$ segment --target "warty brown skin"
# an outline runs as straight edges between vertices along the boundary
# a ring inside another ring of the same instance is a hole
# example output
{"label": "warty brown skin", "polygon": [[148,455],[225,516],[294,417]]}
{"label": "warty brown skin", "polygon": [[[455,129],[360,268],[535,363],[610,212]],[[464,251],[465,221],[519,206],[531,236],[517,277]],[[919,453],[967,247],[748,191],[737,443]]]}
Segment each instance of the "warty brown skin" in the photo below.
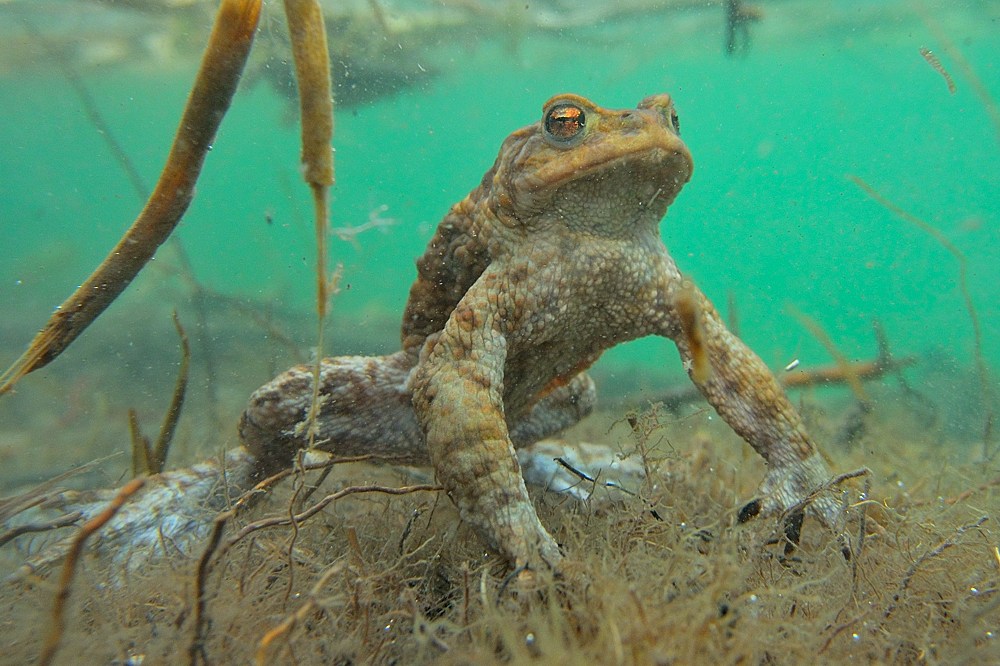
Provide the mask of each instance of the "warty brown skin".
{"label": "warty brown skin", "polygon": [[[643,336],[658,335],[674,339],[689,375],[721,417],[767,461],[770,469],[759,490],[761,514],[781,513],[806,499],[832,476],[797,415],[765,364],[724,326],[715,308],[697,288],[687,286],[659,236],[659,222],[693,171],[692,157],[678,135],[673,105],[667,94],[646,98],[633,110],[607,110],[575,95],[559,95],[545,104],[541,121],[511,134],[479,186],[448,212],[418,263],[418,274],[403,317],[401,353],[375,358],[344,357],[324,360],[321,448],[343,454],[374,453],[404,462],[430,462],[462,516],[517,567],[557,567],[563,553],[538,519],[524,486],[514,449],[564,429],[589,412],[594,400],[592,382],[583,372],[609,347]],[[307,411],[312,371],[300,365],[255,392],[240,429],[246,445],[260,460],[287,463],[305,438],[295,428]],[[708,372],[693,373],[692,341],[677,313],[680,297],[699,319],[700,353],[707,356]],[[809,504],[808,510],[831,526],[839,519],[839,504],[823,493]]]}

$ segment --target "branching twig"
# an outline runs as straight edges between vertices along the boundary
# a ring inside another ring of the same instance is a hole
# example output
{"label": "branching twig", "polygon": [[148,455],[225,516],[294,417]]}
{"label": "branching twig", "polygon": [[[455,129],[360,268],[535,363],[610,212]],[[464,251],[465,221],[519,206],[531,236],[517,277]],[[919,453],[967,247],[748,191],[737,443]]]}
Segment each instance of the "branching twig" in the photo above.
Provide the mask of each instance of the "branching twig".
{"label": "branching twig", "polygon": [[298,525],[313,516],[334,501],[352,494],[376,492],[393,495],[400,495],[423,491],[440,491],[442,486],[428,484],[399,487],[389,487],[378,485],[351,486],[326,496],[314,505],[296,514],[288,514],[262,519],[248,524],[223,543],[222,536],[226,523],[253,497],[258,495],[262,489],[295,472],[286,470],[263,481],[246,493],[227,511],[219,514],[215,519],[213,531],[199,562],[195,579],[194,633],[189,648],[189,664],[195,666],[200,659],[207,664],[205,649],[205,633],[207,626],[205,588],[211,561],[216,555],[221,558],[238,542],[261,529],[292,524]]}
{"label": "branching twig", "polygon": [[834,360],[837,368],[857,399],[863,405],[868,405],[870,400],[856,371],[854,366],[835,345],[829,336],[818,322],[793,306],[789,304],[788,309],[791,315],[797,319],[813,336],[816,340],[820,342]]}
{"label": "branching twig", "polygon": [[292,516],[282,515],[265,518],[249,523],[226,541],[222,548],[223,553],[250,534],[263,529],[291,524],[292,522],[301,523],[321,511],[331,503],[349,495],[365,493],[380,493],[392,495],[401,495],[424,491],[434,492],[442,490],[441,486],[433,484],[422,484],[400,487],[395,487],[372,484],[370,485],[350,486],[328,495],[306,509]]}

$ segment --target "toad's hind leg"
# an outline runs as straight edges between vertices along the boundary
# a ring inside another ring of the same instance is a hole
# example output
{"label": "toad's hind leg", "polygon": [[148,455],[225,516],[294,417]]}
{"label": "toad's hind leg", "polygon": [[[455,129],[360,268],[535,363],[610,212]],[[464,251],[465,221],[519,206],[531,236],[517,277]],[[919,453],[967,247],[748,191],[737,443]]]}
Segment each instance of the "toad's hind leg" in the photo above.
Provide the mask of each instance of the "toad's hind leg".
{"label": "toad's hind leg", "polygon": [[[406,385],[413,363],[412,356],[399,352],[390,356],[376,357],[347,356],[324,359],[321,365],[319,393],[321,404],[317,419],[317,434],[313,441],[314,447],[342,456],[370,455],[401,464],[429,464],[426,447],[412,408],[410,394]],[[300,365],[292,368],[255,391],[241,419],[239,429],[243,444],[268,468],[279,468],[291,465],[295,452],[310,445],[305,421],[312,398],[313,366]]]}
{"label": "toad's hind leg", "polygon": [[[424,435],[417,422],[407,381],[411,373],[412,356],[401,353],[382,357],[336,357],[324,359],[321,365],[320,408],[317,419],[318,431],[314,441],[315,447],[338,456],[368,455],[389,462],[412,465],[431,465]],[[239,429],[242,442],[266,470],[289,466],[296,452],[310,445],[305,423],[312,395],[313,366],[299,365],[286,371],[254,392],[240,422]],[[509,427],[514,447],[520,448],[556,434],[573,425],[592,411],[597,398],[594,383],[586,374],[580,374],[567,384],[552,391]]]}

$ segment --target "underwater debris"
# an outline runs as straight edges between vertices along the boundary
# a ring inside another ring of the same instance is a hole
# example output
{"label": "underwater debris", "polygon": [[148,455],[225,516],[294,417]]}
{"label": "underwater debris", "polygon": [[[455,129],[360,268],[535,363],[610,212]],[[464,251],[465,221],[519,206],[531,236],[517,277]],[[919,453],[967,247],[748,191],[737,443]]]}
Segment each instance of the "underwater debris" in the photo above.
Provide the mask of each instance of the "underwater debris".
{"label": "underwater debris", "polygon": [[957,89],[955,84],[951,76],[944,67],[937,56],[929,49],[925,47],[921,47],[919,51],[924,60],[943,77],[945,81],[950,94],[955,94]]}
{"label": "underwater debris", "polygon": [[387,204],[382,204],[369,211],[368,220],[356,226],[345,226],[333,228],[332,231],[339,239],[350,243],[356,247],[360,247],[357,240],[358,235],[373,229],[378,229],[384,232],[391,226],[397,224],[397,219],[390,217],[383,217],[383,213],[387,212],[389,208]]}
{"label": "underwater debris", "polygon": [[812,334],[815,339],[821,343],[834,360],[845,382],[851,389],[858,401],[867,405],[870,401],[853,364],[839,350],[819,323],[792,305],[788,305],[787,308],[790,314],[796,319]]}
{"label": "underwater debris", "polygon": [[965,533],[979,527],[989,519],[989,515],[983,515],[977,521],[958,527],[952,536],[943,540],[935,547],[926,551],[912,563],[901,581],[897,590],[893,596],[891,602],[883,612],[883,619],[887,619],[893,614],[919,568],[927,561],[942,554],[947,549],[955,546]]}
{"label": "underwater debris", "polygon": [[917,1],[910,4],[912,8],[931,32],[944,50],[962,73],[979,99],[990,118],[996,135],[997,141],[1000,142],[1000,108],[986,85],[968,60],[947,34],[938,20],[931,15],[924,6],[922,2]]}
{"label": "underwater debris", "polygon": [[[911,355],[897,357],[890,355],[888,346],[884,342],[884,335],[880,333],[880,326],[876,325],[876,337],[879,342],[878,355],[873,359],[865,361],[846,361],[826,366],[803,368],[800,363],[786,373],[777,376],[779,383],[786,390],[829,385],[850,384],[854,377],[860,382],[872,381],[916,364],[917,358]],[[662,403],[669,411],[677,412],[682,406],[703,400],[701,393],[692,387],[684,387],[660,393],[652,402]]]}
{"label": "underwater debris", "polygon": [[756,6],[745,4],[744,0],[725,0],[725,50],[727,55],[731,57],[739,53],[744,53],[750,48],[750,24],[761,21],[764,15],[762,9]]}

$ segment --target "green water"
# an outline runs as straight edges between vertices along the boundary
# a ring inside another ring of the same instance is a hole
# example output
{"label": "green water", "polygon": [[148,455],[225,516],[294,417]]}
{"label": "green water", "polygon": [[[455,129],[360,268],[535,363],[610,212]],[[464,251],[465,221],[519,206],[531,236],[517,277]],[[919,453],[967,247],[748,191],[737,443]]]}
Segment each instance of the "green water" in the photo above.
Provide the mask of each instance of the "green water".
{"label": "green water", "polygon": [[[458,35],[413,56],[432,60],[438,75],[365,106],[337,109],[335,137],[337,179],[332,208],[333,226],[362,225],[374,211],[395,224],[359,235],[356,244],[333,241],[331,259],[344,264],[343,289],[334,302],[328,354],[390,352],[417,258],[444,212],[478,183],[506,134],[538,119],[542,103],[557,92],[577,92],[606,107],[630,107],[649,94],[668,91],[676,100],[684,139],[695,157],[695,175],[669,211],[661,229],[670,252],[725,314],[730,294],[738,307],[741,336],[777,370],[796,357],[805,367],[830,363],[830,355],[791,312],[789,306],[817,320],[848,359],[874,358],[873,319],[883,322],[894,351],[921,358],[911,377],[924,378],[937,396],[967,392],[973,380],[974,338],[958,282],[958,262],[934,237],[881,207],[845,176],[853,173],[945,235],[967,258],[969,290],[981,321],[983,354],[990,368],[1000,368],[1000,132],[959,64],[949,56],[938,35],[951,39],[994,99],[1000,98],[1000,14],[997,2],[926,3],[934,28],[900,2],[843,2],[827,16],[810,3],[770,2],[745,55],[732,59],[723,52],[721,7],[709,7],[558,32],[505,29]],[[0,300],[3,364],[14,359],[49,313],[96,265],[138,212],[141,203],[62,74],[42,63],[0,76]],[[288,102],[262,85],[239,93],[207,159],[194,202],[178,230],[198,279],[215,291],[307,315],[314,301],[312,207],[298,173],[298,132],[288,119]],[[87,69],[80,73],[106,120],[148,184],[156,182],[195,67],[186,59],[182,65],[141,62]],[[670,342],[650,339],[609,352],[597,370],[613,388],[631,381],[656,388],[683,377]],[[191,296],[175,278],[153,266],[132,285],[126,302],[167,302],[184,310]],[[168,321],[137,316],[97,322],[83,339],[127,325],[136,346],[159,329],[167,355],[175,353]],[[938,53],[958,85],[954,96],[918,51],[926,45]],[[122,350],[87,355],[86,363],[115,363]],[[230,373],[242,388],[267,380]],[[69,356],[56,362],[66,375],[75,372]],[[305,346],[313,332],[296,331]]]}

